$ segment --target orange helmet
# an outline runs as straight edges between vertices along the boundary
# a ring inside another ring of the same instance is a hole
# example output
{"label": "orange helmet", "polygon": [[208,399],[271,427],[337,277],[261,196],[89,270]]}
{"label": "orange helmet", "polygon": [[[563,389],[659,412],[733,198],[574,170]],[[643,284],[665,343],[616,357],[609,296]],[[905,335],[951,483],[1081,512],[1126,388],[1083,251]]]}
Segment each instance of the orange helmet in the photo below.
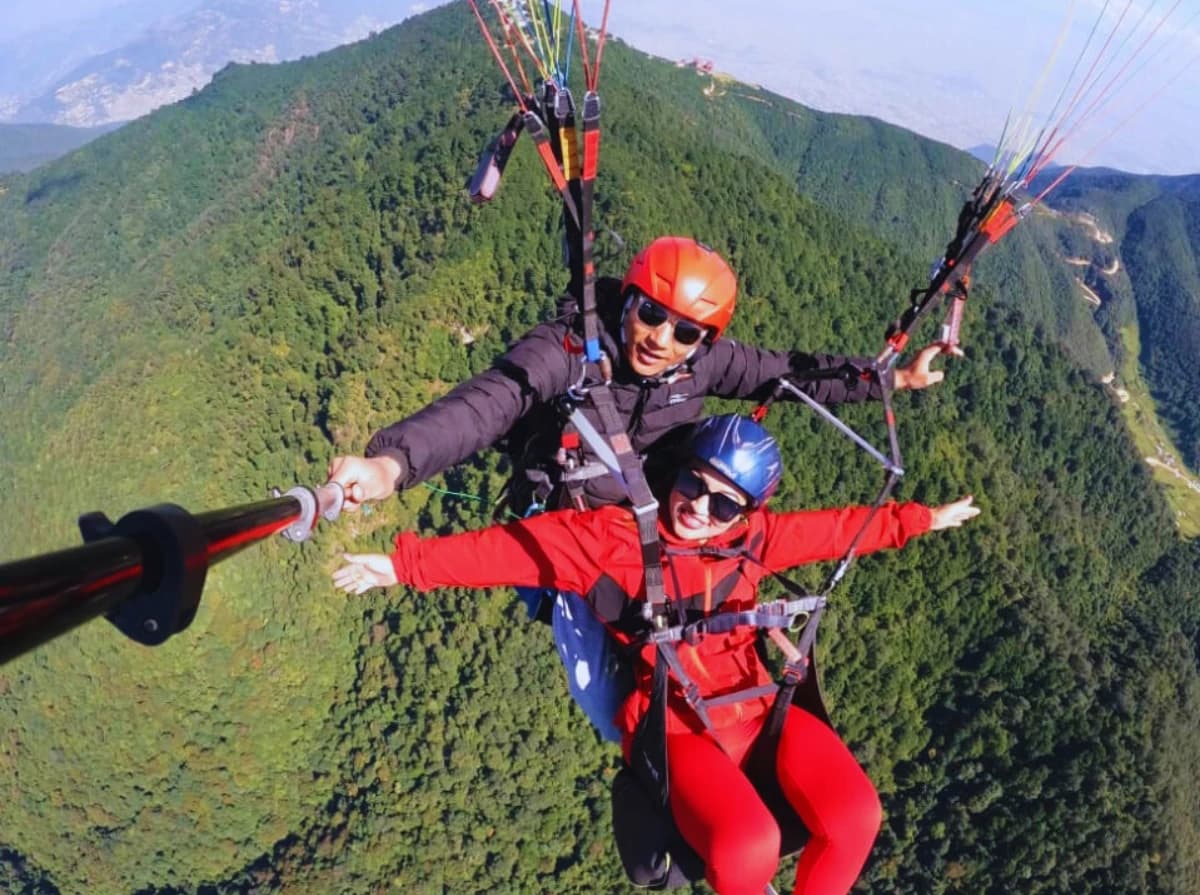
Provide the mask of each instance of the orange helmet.
{"label": "orange helmet", "polygon": [[714,330],[714,336],[720,336],[732,318],[736,302],[737,288],[736,276],[721,256],[708,246],[686,237],[666,236],[655,239],[634,258],[622,283],[623,295],[632,287],[679,315]]}

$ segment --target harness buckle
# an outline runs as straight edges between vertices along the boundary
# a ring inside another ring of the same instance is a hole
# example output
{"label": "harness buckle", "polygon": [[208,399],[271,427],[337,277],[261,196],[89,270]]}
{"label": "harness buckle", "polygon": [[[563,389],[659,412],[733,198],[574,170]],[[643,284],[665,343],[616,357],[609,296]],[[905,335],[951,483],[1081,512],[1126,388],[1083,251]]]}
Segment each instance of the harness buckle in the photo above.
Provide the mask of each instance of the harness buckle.
{"label": "harness buckle", "polygon": [[[565,395],[567,399],[575,404],[580,404],[586,401],[593,387],[610,385],[613,375],[613,365],[606,351],[597,347],[598,357],[594,359],[588,356],[589,363],[584,364],[577,381],[566,389]],[[588,372],[592,363],[596,366],[599,378],[589,377]],[[587,354],[588,345],[584,343],[584,353]]]}
{"label": "harness buckle", "polygon": [[802,683],[807,677],[810,663],[807,656],[803,656],[797,661],[787,661],[784,666],[783,675],[785,683],[792,684]]}
{"label": "harness buckle", "polygon": [[640,521],[644,521],[648,517],[653,518],[657,517],[660,506],[657,500],[651,499],[648,503],[635,505],[632,508],[636,518]]}
{"label": "harness buckle", "polygon": [[554,95],[554,111],[555,117],[561,121],[565,120],[574,113],[574,104],[569,90],[563,87]]}

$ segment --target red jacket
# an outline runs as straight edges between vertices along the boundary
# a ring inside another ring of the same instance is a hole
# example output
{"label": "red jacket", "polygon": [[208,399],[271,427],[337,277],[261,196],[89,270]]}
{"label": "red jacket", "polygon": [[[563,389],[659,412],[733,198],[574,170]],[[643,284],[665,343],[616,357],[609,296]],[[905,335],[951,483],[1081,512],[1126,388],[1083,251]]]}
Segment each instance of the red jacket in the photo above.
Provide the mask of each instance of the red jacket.
{"label": "red jacket", "polygon": [[[392,560],[399,582],[424,590],[441,587],[540,586],[589,595],[614,585],[630,598],[644,599],[642,562],[636,527],[629,509],[609,505],[596,510],[550,512],[513,523],[445,537],[421,538],[411,532],[397,535]],[[746,547],[763,565],[732,557],[664,555],[664,579],[668,599],[691,598],[693,607],[736,612],[754,606],[759,580],[770,571],[781,571],[808,563],[841,558],[862,525],[867,507],[778,513],[760,509],[708,546]],[[757,656],[754,630],[740,629],[728,634],[707,636],[696,645],[678,644],[681,663],[706,698],[766,683],[771,678]],[[859,554],[903,546],[909,538],[930,530],[931,513],[924,505],[887,503],[876,515],[859,545]],[[618,726],[628,735],[648,707],[654,648],[646,646],[635,669],[637,685],[618,717]],[[709,716],[717,728],[759,716],[769,708],[768,698],[713,708]],[[672,690],[667,730],[704,730],[679,692]],[[660,536],[665,546],[696,547],[699,543],[679,540],[660,523]],[[710,606],[714,590],[729,593],[718,606]],[[628,643],[631,634],[609,624],[615,636]]]}

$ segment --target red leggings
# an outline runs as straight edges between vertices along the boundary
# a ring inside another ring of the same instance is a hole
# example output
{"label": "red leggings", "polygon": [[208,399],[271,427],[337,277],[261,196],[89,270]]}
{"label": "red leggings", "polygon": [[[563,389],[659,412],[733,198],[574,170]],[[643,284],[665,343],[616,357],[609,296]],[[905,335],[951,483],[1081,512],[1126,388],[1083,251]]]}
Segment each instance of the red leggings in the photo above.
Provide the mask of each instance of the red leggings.
{"label": "red leggings", "polygon": [[[777,823],[740,769],[766,717],[718,732],[724,750],[707,734],[672,734],[666,739],[670,772],[670,808],[680,832],[706,863],[706,878],[719,895],[761,895],[778,867],[780,834]],[[838,735],[812,715],[792,705],[782,731],[777,758],[777,772],[782,791],[812,834],[799,859],[793,895],[841,895],[852,888],[868,856],[881,822],[881,805],[872,783]]]}

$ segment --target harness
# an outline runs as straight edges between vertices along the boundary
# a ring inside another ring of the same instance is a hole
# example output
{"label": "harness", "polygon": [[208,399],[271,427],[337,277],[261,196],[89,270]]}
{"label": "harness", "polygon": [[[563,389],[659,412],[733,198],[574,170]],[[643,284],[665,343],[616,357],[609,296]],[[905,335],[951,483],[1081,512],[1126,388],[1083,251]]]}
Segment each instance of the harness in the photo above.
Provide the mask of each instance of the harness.
{"label": "harness", "polygon": [[[708,731],[716,734],[708,713],[713,708],[774,696],[768,717],[751,750],[746,767],[748,777],[780,826],[780,855],[797,852],[807,839],[807,830],[779,787],[775,770],[775,756],[789,705],[798,704],[832,728],[822,699],[813,661],[813,648],[819,623],[827,604],[826,596],[813,594],[785,575],[769,570],[768,574],[783,585],[789,596],[744,611],[714,611],[689,622],[681,607],[675,608],[676,624],[647,630],[637,642],[637,648],[652,643],[656,651],[649,706],[635,732],[627,765],[612,782],[613,826],[619,854],[630,878],[647,888],[675,888],[704,877],[704,863],[676,829],[669,807],[670,780],[666,749],[666,717],[671,677],[690,708]],[[747,628],[754,628],[781,648],[785,661],[777,681],[706,698],[684,668],[677,651],[679,643],[697,644],[705,637]],[[753,544],[737,548],[664,548],[668,557],[715,556],[741,559],[739,566],[728,577],[735,580],[747,562],[762,566]],[[787,634],[799,632],[797,644]],[[676,577],[676,594],[683,595]]]}
{"label": "harness", "polygon": [[[767,573],[784,587],[789,597],[738,611],[719,611],[725,595],[701,618],[689,621],[680,605],[668,606],[668,615],[675,614],[675,624],[651,626],[636,640],[637,648],[651,643],[657,650],[649,710],[639,723],[631,752],[644,783],[656,794],[655,803],[664,810],[669,796],[665,746],[665,706],[668,699],[669,677],[673,677],[688,706],[715,739],[716,730],[710,719],[710,708],[775,696],[769,719],[759,737],[777,738],[797,687],[808,680],[817,629],[828,602],[827,596],[812,593],[787,576],[768,568]],[[751,627],[778,646],[786,659],[778,681],[705,698],[682,664],[676,647],[681,643],[696,645],[709,635],[722,635]],[[757,553],[758,543],[736,547],[664,547],[667,557],[704,557],[739,558],[739,567],[728,576],[731,581],[740,575],[743,564],[751,563],[766,569]],[[683,596],[674,564],[669,563],[679,598]],[[788,633],[800,633],[799,643],[792,644]]]}

